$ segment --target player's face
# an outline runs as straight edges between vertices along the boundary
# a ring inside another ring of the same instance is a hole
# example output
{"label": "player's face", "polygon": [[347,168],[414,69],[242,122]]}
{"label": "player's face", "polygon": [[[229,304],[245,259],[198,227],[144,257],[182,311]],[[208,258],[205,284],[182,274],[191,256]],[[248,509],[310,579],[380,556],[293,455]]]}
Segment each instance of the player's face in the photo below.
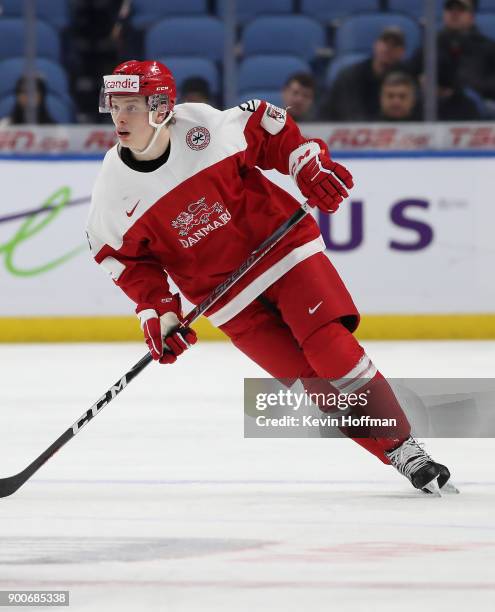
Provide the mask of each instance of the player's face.
{"label": "player's face", "polygon": [[149,124],[148,107],[145,96],[117,96],[113,95],[111,102],[111,111],[112,119],[116,127],[116,132],[121,145],[136,150],[140,150],[145,148],[153,134],[153,129]]}
{"label": "player's face", "polygon": [[413,88],[405,84],[399,84],[395,85],[386,85],[382,88],[381,97],[381,109],[384,116],[390,119],[400,120],[409,118],[413,110],[415,103],[415,93]]}

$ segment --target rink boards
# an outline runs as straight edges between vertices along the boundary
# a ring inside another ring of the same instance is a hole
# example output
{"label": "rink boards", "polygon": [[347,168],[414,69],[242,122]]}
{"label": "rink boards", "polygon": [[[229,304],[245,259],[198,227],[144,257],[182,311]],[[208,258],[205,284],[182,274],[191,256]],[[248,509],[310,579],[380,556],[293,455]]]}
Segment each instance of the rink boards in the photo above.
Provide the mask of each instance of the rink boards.
{"label": "rink boards", "polygon": [[[350,153],[338,156],[352,171],[356,184],[351,198],[335,216],[317,215],[328,255],[343,277],[363,315],[360,336],[368,338],[495,338],[495,287],[493,281],[495,211],[492,203],[494,158],[491,152],[450,153]],[[84,230],[92,185],[101,163],[100,158],[58,156],[48,161],[42,158],[4,158],[0,160],[3,195],[0,213],[0,341],[71,340],[124,340],[140,338],[141,333],[133,314],[133,305],[91,260],[85,239]],[[270,178],[300,198],[288,177],[270,171]],[[221,334],[204,320],[197,324],[202,338],[218,338]]]}

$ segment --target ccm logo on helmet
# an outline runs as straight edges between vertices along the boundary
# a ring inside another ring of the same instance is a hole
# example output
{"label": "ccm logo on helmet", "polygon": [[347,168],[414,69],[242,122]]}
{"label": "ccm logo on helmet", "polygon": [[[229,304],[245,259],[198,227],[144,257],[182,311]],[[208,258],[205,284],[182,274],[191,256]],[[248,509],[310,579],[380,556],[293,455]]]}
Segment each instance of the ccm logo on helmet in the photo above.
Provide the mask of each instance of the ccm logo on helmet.
{"label": "ccm logo on helmet", "polygon": [[109,76],[104,76],[104,86],[106,92],[118,93],[139,92],[139,75],[111,75]]}

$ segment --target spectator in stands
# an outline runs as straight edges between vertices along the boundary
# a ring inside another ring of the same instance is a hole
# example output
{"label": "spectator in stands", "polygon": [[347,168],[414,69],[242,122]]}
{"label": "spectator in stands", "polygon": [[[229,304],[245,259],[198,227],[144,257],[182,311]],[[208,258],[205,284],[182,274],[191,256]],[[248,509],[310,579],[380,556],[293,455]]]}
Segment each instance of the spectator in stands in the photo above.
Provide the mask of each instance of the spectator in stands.
{"label": "spectator in stands", "polygon": [[302,122],[314,119],[314,103],[316,92],[316,83],[313,75],[303,72],[291,74],[287,80],[281,92],[283,105],[291,116],[297,122]]}
{"label": "spectator in stands", "polygon": [[[26,112],[28,101],[28,86],[27,79],[23,76],[17,81],[15,91],[15,105],[9,116],[2,121],[3,125],[18,124],[26,124]],[[40,76],[35,76],[35,124],[47,125],[56,123],[47,109],[46,104],[46,85],[44,81]]]}
{"label": "spectator in stands", "polygon": [[387,74],[382,83],[380,93],[380,110],[377,121],[421,121],[421,113],[418,101],[417,84],[413,77],[407,72],[396,71]]}
{"label": "spectator in stands", "polygon": [[461,121],[480,120],[480,113],[476,104],[465,92],[460,86],[456,66],[449,62],[438,66],[438,99],[437,116],[440,121]]}
{"label": "spectator in stands", "polygon": [[[438,58],[441,64],[451,63],[455,67],[459,86],[472,88],[483,97],[495,100],[495,42],[481,34],[475,23],[474,6],[472,0],[444,0],[443,27],[437,36]],[[412,71],[416,74],[420,74],[423,70],[423,50],[419,48],[412,60]]]}
{"label": "spectator in stands", "polygon": [[382,80],[388,72],[401,66],[405,56],[405,39],[402,30],[397,27],[386,27],[374,43],[372,57],[342,70],[336,79],[320,110],[319,118],[323,120],[340,121],[368,121],[374,119],[379,114],[380,106],[380,88]]}
{"label": "spectator in stands", "polygon": [[197,103],[204,103],[213,105],[209,84],[203,77],[191,77],[184,80],[181,87],[181,102],[184,103],[188,102]]}

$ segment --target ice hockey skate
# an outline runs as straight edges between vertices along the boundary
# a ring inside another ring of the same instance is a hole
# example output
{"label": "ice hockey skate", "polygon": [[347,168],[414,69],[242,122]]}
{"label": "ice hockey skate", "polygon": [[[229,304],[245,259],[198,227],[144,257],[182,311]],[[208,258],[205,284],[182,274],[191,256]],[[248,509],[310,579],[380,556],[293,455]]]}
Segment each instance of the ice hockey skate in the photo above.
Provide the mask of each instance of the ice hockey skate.
{"label": "ice hockey skate", "polygon": [[418,443],[413,437],[409,437],[397,448],[385,454],[395,468],[409,480],[414,487],[429,495],[440,496],[445,493],[455,494],[460,492],[450,481],[450,472],[447,467],[434,461],[425,451],[422,444]]}

